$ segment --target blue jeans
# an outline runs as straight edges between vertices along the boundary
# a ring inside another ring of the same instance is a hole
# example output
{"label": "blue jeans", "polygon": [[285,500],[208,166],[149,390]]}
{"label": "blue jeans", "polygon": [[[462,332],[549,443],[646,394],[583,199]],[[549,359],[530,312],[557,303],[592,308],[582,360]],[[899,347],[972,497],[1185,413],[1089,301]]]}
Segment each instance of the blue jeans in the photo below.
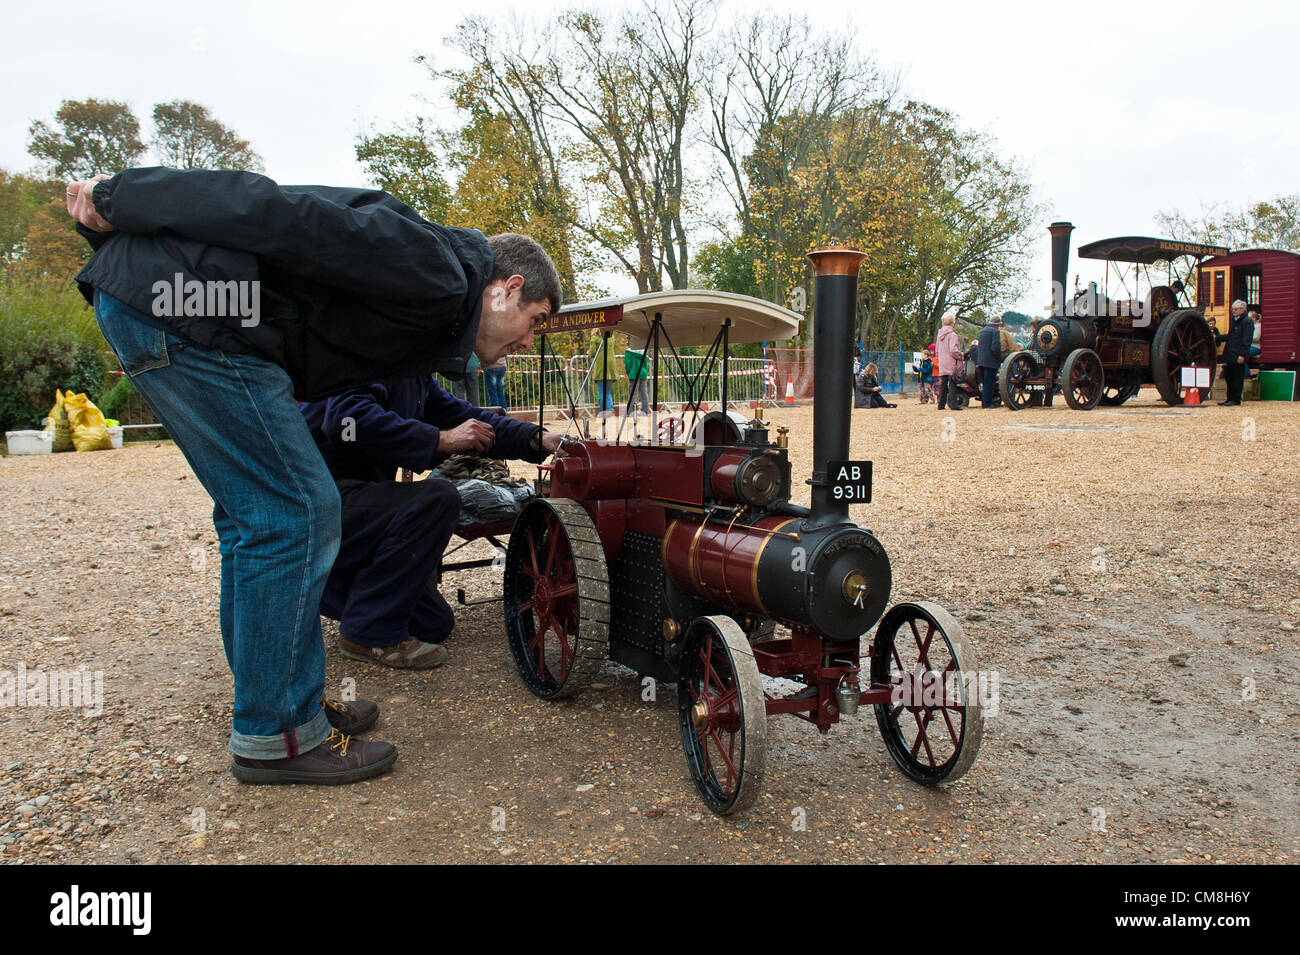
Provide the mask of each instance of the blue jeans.
{"label": "blue jeans", "polygon": [[612,392],[612,381],[608,380],[598,380],[596,384],[598,392],[598,410],[602,412],[613,410],[614,406],[614,402]]}
{"label": "blue jeans", "polygon": [[234,722],[229,749],[238,756],[260,759],[286,758],[313,749],[327,738],[331,730],[323,709],[324,652],[319,613],[322,592],[340,541],[340,497],[295,401],[288,373],[265,359],[204,348],[157,326],[157,320],[97,291],[95,311],[102,332],[144,399],[179,447],[197,477],[214,501],[213,517],[221,558],[220,626],[227,659],[234,678]]}
{"label": "blue jeans", "polygon": [[505,374],[505,368],[485,368],[483,372],[485,379],[487,394],[488,406],[507,408],[504,386]]}

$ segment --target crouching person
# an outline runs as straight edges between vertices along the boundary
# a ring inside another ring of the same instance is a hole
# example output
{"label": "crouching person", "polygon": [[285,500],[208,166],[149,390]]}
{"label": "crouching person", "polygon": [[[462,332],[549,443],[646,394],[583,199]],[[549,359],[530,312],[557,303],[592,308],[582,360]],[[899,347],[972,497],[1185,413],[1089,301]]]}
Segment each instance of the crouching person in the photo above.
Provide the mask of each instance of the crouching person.
{"label": "crouching person", "polygon": [[412,482],[394,480],[399,467],[422,473],[455,453],[539,462],[558,448],[560,436],[532,424],[484,410],[448,393],[430,378],[408,378],[377,383],[303,406],[303,414],[337,487],[342,504],[342,541],[320,603],[321,615],[340,621],[339,651],[348,657],[398,668],[426,669],[441,665],[448,656],[441,644],[453,630],[455,616],[435,585],[438,570],[462,505],[455,484],[435,478]]}

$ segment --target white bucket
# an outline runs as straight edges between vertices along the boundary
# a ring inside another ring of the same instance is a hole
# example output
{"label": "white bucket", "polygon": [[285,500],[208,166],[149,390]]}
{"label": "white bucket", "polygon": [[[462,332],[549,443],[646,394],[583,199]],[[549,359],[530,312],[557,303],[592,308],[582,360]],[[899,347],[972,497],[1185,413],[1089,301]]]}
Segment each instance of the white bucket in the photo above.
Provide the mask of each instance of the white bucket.
{"label": "white bucket", "polygon": [[123,446],[123,440],[124,432],[122,426],[110,426],[108,428],[112,449],[121,449]]}
{"label": "white bucket", "polygon": [[24,430],[4,432],[9,455],[33,454],[47,454],[52,452],[53,432],[47,431]]}

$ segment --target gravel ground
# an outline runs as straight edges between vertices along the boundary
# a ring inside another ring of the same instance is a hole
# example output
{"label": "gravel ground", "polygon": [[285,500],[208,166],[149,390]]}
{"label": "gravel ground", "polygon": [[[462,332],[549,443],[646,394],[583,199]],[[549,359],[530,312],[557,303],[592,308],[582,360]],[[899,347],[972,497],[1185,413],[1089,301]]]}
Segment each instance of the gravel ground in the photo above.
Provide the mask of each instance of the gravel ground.
{"label": "gravel ground", "polygon": [[[349,680],[385,707],[375,735],[398,743],[401,756],[393,774],[352,788],[240,787],[227,772],[231,686],[217,630],[217,557],[207,498],[173,445],[147,445],[114,452],[0,459],[5,528],[0,544],[0,679],[20,668],[103,672],[103,712],[35,706],[0,707],[0,858],[7,862],[910,861],[1295,862],[1300,691],[1293,654],[1300,611],[1300,433],[1295,406],[1253,403],[1241,408],[1165,409],[1148,390],[1127,407],[1078,413],[1062,408],[946,414],[907,398],[897,410],[853,412],[853,456],[875,460],[875,503],[854,508],[854,517],[876,530],[894,562],[894,599],[933,598],[962,619],[984,669],[998,673],[999,713],[988,718],[980,760],[962,780],[937,791],[912,784],[893,767],[867,709],[822,736],[798,719],[772,718],[766,785],[752,811],[731,819],[714,818],[695,797],[681,752],[672,689],[642,703],[634,673],[610,666],[590,692],[558,705],[536,700],[521,686],[508,659],[497,603],[462,609],[446,668],[413,675],[339,657],[327,627],[329,688]],[[796,476],[810,469],[811,409],[774,409],[771,422],[791,426]],[[482,597],[498,592],[489,570],[444,582]]]}

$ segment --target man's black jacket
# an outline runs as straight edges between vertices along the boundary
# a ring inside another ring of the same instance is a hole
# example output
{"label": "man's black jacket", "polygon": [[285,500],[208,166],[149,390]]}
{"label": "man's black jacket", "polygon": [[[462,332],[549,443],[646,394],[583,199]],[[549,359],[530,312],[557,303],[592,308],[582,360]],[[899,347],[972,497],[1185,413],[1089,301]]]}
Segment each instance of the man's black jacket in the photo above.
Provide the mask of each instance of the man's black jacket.
{"label": "man's black jacket", "polygon": [[1001,350],[1001,339],[998,327],[988,323],[981,330],[977,339],[976,366],[982,368],[998,368],[1002,359]]}
{"label": "man's black jacket", "polygon": [[88,301],[96,288],[152,316],[156,283],[180,281],[260,281],[261,309],[257,326],[244,328],[242,317],[179,316],[160,319],[177,332],[208,348],[259,355],[289,371],[299,400],[315,400],[385,378],[463,372],[476,336],[482,293],[491,277],[493,257],[483,233],[430,223],[395,198],[376,190],[314,186],[282,186],[253,173],[156,168],[130,169],[94,186],[93,206],[117,231],[97,234],[78,227],[97,250],[77,278]]}
{"label": "man's black jacket", "polygon": [[1216,335],[1216,341],[1224,343],[1223,361],[1228,362],[1235,362],[1238,356],[1249,359],[1250,349],[1253,342],[1254,322],[1244,314],[1239,317],[1234,316],[1230,320],[1229,330],[1226,334]]}

